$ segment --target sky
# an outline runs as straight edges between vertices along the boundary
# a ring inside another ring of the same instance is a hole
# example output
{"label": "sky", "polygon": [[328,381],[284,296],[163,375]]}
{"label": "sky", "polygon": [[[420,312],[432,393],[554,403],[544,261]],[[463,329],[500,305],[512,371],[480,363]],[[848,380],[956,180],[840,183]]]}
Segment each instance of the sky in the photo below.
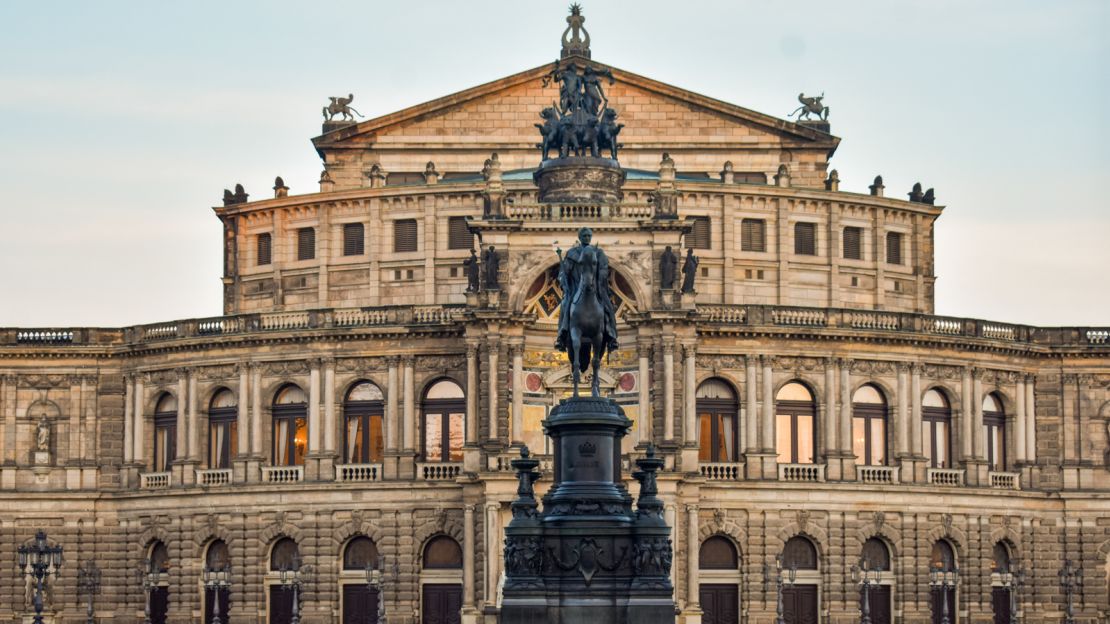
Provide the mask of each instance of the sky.
{"label": "sky", "polygon": [[[282,175],[294,194],[312,192],[322,166],[309,140],[320,132],[320,111],[328,96],[355,93],[354,106],[369,119],[555,60],[568,4],[565,0],[370,2],[197,1],[172,3],[141,1],[0,2],[0,327],[120,326],[221,314],[221,225],[210,209],[238,181],[257,198],[268,197],[275,175]],[[864,192],[876,174],[883,174],[887,195],[903,198],[915,181],[936,189],[937,203],[947,206],[936,227],[936,313],[1038,325],[1110,325],[1110,106],[1110,3],[1103,0],[860,0],[849,2],[748,0],[679,2],[582,0],[595,60],[783,119],[796,105],[797,92],[824,93],[833,133],[843,139],[830,165],[840,171],[841,190]]]}

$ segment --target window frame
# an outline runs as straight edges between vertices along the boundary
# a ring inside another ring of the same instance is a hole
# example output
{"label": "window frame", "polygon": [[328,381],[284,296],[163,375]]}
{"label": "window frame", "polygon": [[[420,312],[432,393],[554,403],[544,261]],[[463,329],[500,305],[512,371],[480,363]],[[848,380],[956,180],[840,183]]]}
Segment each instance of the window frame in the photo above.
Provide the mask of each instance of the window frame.
{"label": "window frame", "polygon": [[[811,221],[796,221],[793,228],[794,250],[794,255],[813,256],[819,256],[818,228],[818,224]],[[807,252],[804,248],[803,243],[806,239],[799,234],[804,230],[809,230],[811,234],[812,250]]]}
{"label": "window frame", "polygon": [[[767,220],[759,218],[743,218],[741,221],[741,251],[753,253],[767,253],[766,227]],[[755,235],[757,233],[759,234],[758,239]]]}
{"label": "window frame", "polygon": [[[864,443],[864,457],[856,457],[857,465],[862,466],[885,466],[890,465],[889,419],[889,406],[885,399],[885,394],[875,386],[871,384],[864,384],[871,386],[885,400],[881,403],[865,403],[852,401],[852,408],[853,438],[855,434],[855,427],[857,419],[863,421]],[[883,428],[883,461],[879,463],[873,463],[874,453],[872,446],[872,425],[875,420],[881,421]],[[862,459],[864,463],[858,463]]]}
{"label": "window frame", "polygon": [[[384,459],[384,422],[385,400],[353,400],[345,398],[343,404],[343,456],[345,464],[368,464],[381,463]],[[355,461],[350,455],[350,428],[349,424],[351,419],[356,419],[360,421],[359,431],[361,431],[361,456]],[[382,449],[381,455],[375,458],[375,448],[373,444],[372,427],[374,419],[378,420]],[[358,386],[364,383],[374,383],[367,381],[360,381],[352,385],[348,392],[348,396]]]}
{"label": "window frame", "polygon": [[[790,461],[784,463],[816,465],[819,459],[817,409],[816,400],[811,389],[802,384],[810,394],[811,399],[807,401],[775,399],[775,406],[776,428],[779,416],[790,416],[791,449]],[[799,438],[798,417],[810,417],[812,424],[812,439],[813,457],[811,462],[799,462]],[[776,446],[776,456],[779,454]],[[778,437],[776,431],[776,445]]]}
{"label": "window frame", "polygon": [[305,227],[297,228],[296,233],[296,244],[297,261],[307,261],[316,259],[316,236],[315,227]]}
{"label": "window frame", "polygon": [[[176,451],[177,411],[155,411],[153,415],[153,439],[152,466],[153,472],[168,472],[172,463],[177,460]],[[162,431],[166,431],[166,457],[160,457],[158,439]],[[161,404],[165,396],[173,396],[165,394],[159,397],[158,403]]]}
{"label": "window frame", "polygon": [[[995,471],[1007,471],[1007,439],[1006,414],[1002,402],[997,394],[992,393],[986,396],[991,396],[1000,409],[998,411],[982,409],[982,425],[985,430],[985,448],[988,470]],[[1001,444],[1001,449],[994,448],[995,433],[992,429],[998,429],[997,434]],[[1001,458],[996,458],[996,454],[1000,454]]]}
{"label": "window frame", "polygon": [[[266,266],[271,265],[273,261],[272,250],[272,234],[269,232],[263,232],[255,236],[256,242],[255,250],[256,254],[256,266]],[[263,255],[263,249],[265,252]]]}
{"label": "window frame", "polygon": [[[864,259],[863,249],[864,231],[864,227],[847,225],[842,230],[842,259],[861,261]],[[855,241],[855,255],[849,255],[849,244],[848,235],[850,231],[857,237]]]}
{"label": "window frame", "polygon": [[[470,232],[467,223],[467,217],[456,215],[447,217],[447,250],[468,250],[474,247],[474,234]],[[463,234],[465,230],[465,242],[462,240]],[[462,224],[460,229],[458,224]],[[456,240],[456,236],[461,237]]]}
{"label": "window frame", "polygon": [[[366,255],[365,246],[365,225],[361,222],[350,222],[342,224],[342,232],[343,246],[342,255],[346,257]],[[351,234],[357,227],[357,234]]]}
{"label": "window frame", "polygon": [[[392,248],[394,253],[412,253],[419,252],[420,248],[419,233],[419,226],[417,218],[402,218],[393,220],[393,244]],[[412,248],[402,248],[401,244],[403,232],[398,228],[407,227],[411,224],[412,230]]]}
{"label": "window frame", "polygon": [[[739,441],[739,421],[737,414],[739,407],[737,400],[724,398],[695,398],[695,412],[698,418],[699,434],[704,430],[703,416],[708,416],[710,427],[709,437],[711,444],[707,458],[702,456],[705,450],[699,443],[699,461],[715,463],[734,463],[739,461],[740,450]],[[723,435],[722,427],[725,418],[733,420],[732,433],[732,457],[721,458],[720,454]]]}
{"label": "window frame", "polygon": [[[297,462],[296,444],[297,420],[303,420],[306,436],[306,448],[305,452],[307,456],[308,418],[308,404],[306,395],[306,401],[299,403],[272,403],[271,408],[271,466],[304,466],[303,457],[301,462]],[[288,420],[289,434],[287,438],[287,462],[278,464],[278,424],[280,420]],[[275,401],[287,387],[283,386],[275,396]],[[304,396],[303,389],[299,388]]]}
{"label": "window frame", "polygon": [[[238,406],[229,407],[209,408],[208,415],[208,451],[207,456],[209,469],[228,469],[232,467],[231,463],[237,454],[238,449],[233,447],[237,447]],[[216,427],[226,427],[227,443],[224,447],[224,451],[215,463],[213,462],[214,442],[214,435]]]}
{"label": "window frame", "polygon": [[[946,403],[946,407],[922,406],[922,422],[929,437],[929,467],[942,469],[951,468],[954,464],[952,457],[952,413],[950,401],[945,394],[933,388],[926,391],[926,395],[932,391],[936,391]],[[937,445],[937,433],[936,428],[939,423],[945,425],[945,457],[947,461],[938,462]]]}
{"label": "window frame", "polygon": [[[421,404],[421,419],[423,426],[422,431],[421,450],[423,461],[430,463],[456,463],[462,460],[462,445],[456,449],[451,449],[450,432],[450,414],[462,414],[463,443],[465,444],[466,418],[467,420],[465,389],[454,379],[444,377],[431,382],[428,386]],[[440,427],[440,459],[430,459],[428,453],[428,429],[431,416],[439,415]],[[435,385],[445,381],[450,382],[460,389],[464,395],[460,398],[426,398],[427,390],[432,389]],[[453,451],[457,458],[452,458]]]}
{"label": "window frame", "polygon": [[[905,264],[905,257],[903,251],[905,237],[902,232],[892,231],[888,231],[885,238],[886,252],[886,263],[900,266]],[[892,245],[893,240],[896,244]]]}

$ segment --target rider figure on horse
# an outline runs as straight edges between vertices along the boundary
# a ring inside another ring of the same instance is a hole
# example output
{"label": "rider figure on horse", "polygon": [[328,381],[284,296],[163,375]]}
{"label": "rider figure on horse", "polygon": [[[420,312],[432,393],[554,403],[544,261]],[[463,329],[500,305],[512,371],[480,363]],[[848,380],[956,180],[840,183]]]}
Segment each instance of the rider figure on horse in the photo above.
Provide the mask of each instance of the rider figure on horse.
{"label": "rider figure on horse", "polygon": [[596,271],[596,292],[600,303],[605,312],[604,338],[607,352],[618,350],[615,316],[615,309],[610,297],[608,280],[609,268],[607,256],[598,246],[591,247],[592,229],[583,226],[578,233],[579,244],[568,251],[562,258],[559,271],[559,279],[563,292],[563,296],[560,306],[560,313],[558,331],[555,348],[560,351],[565,351],[569,343],[569,316],[568,309],[572,298],[577,291],[582,268],[579,264],[583,255],[588,249],[597,256]]}

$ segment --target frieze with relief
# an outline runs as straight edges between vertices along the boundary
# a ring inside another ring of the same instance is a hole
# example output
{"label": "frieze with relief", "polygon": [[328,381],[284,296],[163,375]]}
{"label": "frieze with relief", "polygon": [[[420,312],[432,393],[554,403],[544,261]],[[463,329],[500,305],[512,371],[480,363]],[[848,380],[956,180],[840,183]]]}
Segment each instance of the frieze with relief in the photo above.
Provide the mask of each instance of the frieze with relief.
{"label": "frieze with relief", "polygon": [[238,370],[237,366],[230,364],[213,366],[201,368],[199,378],[204,381],[222,381],[235,379],[238,375]]}
{"label": "frieze with relief", "polygon": [[824,361],[820,358],[800,356],[779,356],[774,359],[773,367],[779,370],[801,372],[814,372],[824,370],[825,366]]}
{"label": "frieze with relief", "polygon": [[926,379],[935,380],[953,380],[961,378],[962,372],[960,367],[946,365],[932,364],[926,364],[923,368],[922,374]]}
{"label": "frieze with relief", "polygon": [[336,360],[336,371],[343,373],[383,372],[386,368],[384,358],[344,358]]}
{"label": "frieze with relief", "polygon": [[296,361],[278,362],[267,362],[262,366],[263,374],[271,376],[278,376],[307,374],[309,371],[309,365],[307,361],[301,360]]}
{"label": "frieze with relief", "polygon": [[896,363],[888,361],[864,360],[853,360],[851,368],[851,372],[863,375],[893,375],[896,371]]}
{"label": "frieze with relief", "polygon": [[728,355],[724,354],[710,355],[702,355],[700,354],[696,356],[696,363],[698,367],[707,369],[718,370],[742,370],[745,366],[745,356],[741,355]]}
{"label": "frieze with relief", "polygon": [[436,356],[419,356],[416,360],[416,366],[422,370],[453,370],[465,368],[466,364],[466,359],[465,355],[440,355]]}

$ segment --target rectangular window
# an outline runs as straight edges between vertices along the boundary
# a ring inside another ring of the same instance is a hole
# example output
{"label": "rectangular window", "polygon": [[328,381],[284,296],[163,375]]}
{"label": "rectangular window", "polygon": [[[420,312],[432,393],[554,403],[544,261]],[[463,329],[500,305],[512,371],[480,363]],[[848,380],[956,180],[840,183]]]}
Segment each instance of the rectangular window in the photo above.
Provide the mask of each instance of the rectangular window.
{"label": "rectangular window", "polygon": [[903,255],[902,251],[903,239],[903,234],[896,232],[888,232],[886,236],[886,260],[888,264],[894,264],[899,265],[903,264]]}
{"label": "rectangular window", "polygon": [[742,251],[761,252],[766,252],[766,242],[765,238],[766,222],[761,219],[742,219]]}
{"label": "rectangular window", "polygon": [[842,236],[843,240],[843,258],[847,259],[858,260],[862,260],[862,227],[844,227]]}
{"label": "rectangular window", "polygon": [[421,184],[425,182],[425,178],[423,173],[413,172],[399,172],[386,174],[386,184],[391,186],[394,185],[404,185]]}
{"label": "rectangular window", "polygon": [[797,222],[794,228],[794,240],[795,254],[802,255],[817,255],[816,224],[809,222]]}
{"label": "rectangular window", "polygon": [[315,232],[314,228],[301,228],[297,230],[297,260],[310,260],[315,258]]}
{"label": "rectangular window", "polygon": [[264,233],[256,236],[256,253],[257,265],[262,266],[271,264],[272,260],[272,241],[270,233]]}
{"label": "rectangular window", "polygon": [[224,469],[231,468],[231,460],[238,454],[237,439],[237,422],[233,416],[229,418],[218,418],[210,417],[209,432],[209,459],[208,466],[212,469]]}
{"label": "rectangular window", "polygon": [[709,249],[711,246],[711,227],[709,217],[701,216],[693,217],[693,228],[688,240],[688,246],[695,249]]}
{"label": "rectangular window", "polygon": [[468,229],[466,217],[460,216],[448,217],[448,249],[472,249],[474,236]]}
{"label": "rectangular window", "polygon": [[171,463],[176,459],[176,415],[166,417],[156,417],[155,422],[154,451],[154,457],[153,472],[169,472]]}
{"label": "rectangular window", "polygon": [[365,251],[365,245],[364,226],[360,223],[349,223],[343,225],[343,256],[352,256],[363,255]]}
{"label": "rectangular window", "polygon": [[417,221],[414,219],[401,219],[394,221],[394,252],[398,253],[409,252],[414,252],[418,250],[417,237]]}

